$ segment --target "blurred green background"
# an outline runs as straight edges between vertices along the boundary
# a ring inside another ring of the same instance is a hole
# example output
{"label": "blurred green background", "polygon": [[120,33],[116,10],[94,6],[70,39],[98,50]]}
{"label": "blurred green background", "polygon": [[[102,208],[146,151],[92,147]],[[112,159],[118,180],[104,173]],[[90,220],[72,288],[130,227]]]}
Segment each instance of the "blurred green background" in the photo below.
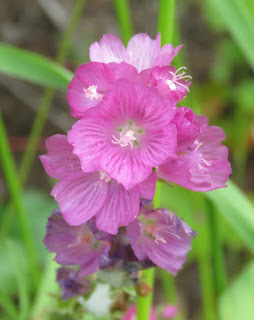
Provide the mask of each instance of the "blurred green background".
{"label": "blurred green background", "polygon": [[[89,61],[89,45],[108,32],[118,35],[126,43],[133,33],[146,32],[154,39],[158,30],[162,32],[163,43],[171,39],[174,45],[184,44],[180,54],[172,63],[176,66],[186,66],[192,78],[191,92],[182,104],[190,107],[196,112],[208,116],[212,125],[219,125],[225,130],[227,137],[225,143],[229,149],[233,172],[228,188],[202,194],[175,187],[163,186],[160,204],[174,211],[199,233],[193,243],[193,249],[188,256],[185,266],[175,279],[164,271],[156,270],[155,305],[161,305],[167,302],[177,304],[180,310],[176,320],[254,320],[254,211],[253,207],[254,191],[254,6],[253,0],[179,0],[175,3],[171,0],[92,0],[12,0],[0,2],[0,111],[0,151],[1,156],[0,193],[0,319],[75,319],[72,303],[64,306],[59,302],[59,290],[54,281],[56,267],[41,241],[44,236],[47,219],[55,205],[49,194],[54,181],[48,179],[37,156],[45,152],[44,139],[55,133],[66,133],[74,123],[66,99],[66,87],[78,65]],[[91,319],[82,314],[83,319]]]}

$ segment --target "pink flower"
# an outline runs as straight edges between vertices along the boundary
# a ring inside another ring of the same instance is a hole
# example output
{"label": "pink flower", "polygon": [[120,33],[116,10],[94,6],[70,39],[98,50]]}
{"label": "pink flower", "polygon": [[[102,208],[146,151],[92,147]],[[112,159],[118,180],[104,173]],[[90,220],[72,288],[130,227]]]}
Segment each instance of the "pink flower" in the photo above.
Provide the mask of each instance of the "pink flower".
{"label": "pink flower", "polygon": [[84,172],[93,172],[102,169],[112,178],[122,185],[128,190],[146,179],[152,173],[152,169],[160,164],[167,159],[176,157],[176,128],[174,124],[171,124],[175,114],[175,108],[176,102],[172,99],[161,96],[157,93],[156,89],[150,88],[141,83],[133,83],[123,79],[115,81],[101,102],[99,107],[89,111],[85,118],[78,121],[68,133],[68,140],[74,147],[73,153],[79,157]]}
{"label": "pink flower", "polygon": [[196,234],[185,222],[180,219],[173,213],[165,209],[160,209],[149,211],[142,207],[136,220],[130,223],[127,227],[127,233],[130,239],[133,250],[138,259],[141,260],[147,257],[156,265],[166,270],[174,275],[176,275],[181,268],[186,259],[186,255],[191,248],[191,241]]}
{"label": "pink flower", "polygon": [[157,87],[160,93],[168,96],[174,98],[177,102],[183,99],[189,90],[190,82],[185,80],[191,79],[191,76],[186,75],[186,72],[184,71],[185,67],[182,67],[177,70],[172,66],[167,66],[163,67],[155,67],[151,72],[149,76],[149,84],[154,87]]}
{"label": "pink flower", "polygon": [[231,172],[231,167],[228,161],[228,149],[220,143],[225,139],[225,134],[221,128],[214,126],[208,126],[208,120],[206,117],[194,116],[194,114],[189,108],[180,108],[177,112],[175,122],[178,134],[178,147],[177,149],[178,155],[176,159],[170,160],[160,165],[159,165],[157,173],[162,178],[180,185],[188,189],[196,191],[207,191],[219,188],[225,187],[225,184]]}
{"label": "pink flower", "polygon": [[[138,319],[136,317],[137,309],[135,305],[131,305],[128,309],[124,315],[123,319],[121,320],[134,320]],[[154,308],[152,308],[151,311],[150,315],[150,319],[148,320],[155,320],[157,319],[156,316]]]}
{"label": "pink flower", "polygon": [[112,234],[116,234],[119,226],[125,225],[134,220],[139,211],[140,201],[140,196],[148,199],[152,199],[155,191],[157,176],[153,172],[141,183],[137,184],[133,189],[126,190],[123,185],[118,183],[108,175],[105,171],[101,170],[91,173],[83,173],[80,162],[77,156],[73,155],[73,148],[67,141],[66,136],[62,135],[55,135],[46,140],[47,154],[40,157],[44,167],[49,176],[60,180],[55,186],[51,193],[59,204],[61,210],[64,218],[70,225],[79,225],[87,221],[94,216],[96,216],[96,222],[98,229]]}
{"label": "pink flower", "polygon": [[161,315],[162,315],[163,318],[168,319],[174,318],[178,312],[178,310],[177,306],[173,305],[166,305],[162,311]]}
{"label": "pink flower", "polygon": [[179,46],[175,49],[172,44],[166,44],[161,49],[161,39],[160,34],[157,35],[156,40],[152,40],[147,34],[141,33],[133,36],[128,43],[127,48],[125,48],[120,39],[116,36],[112,34],[105,34],[100,41],[100,43],[96,42],[90,46],[90,57],[91,61],[102,62],[106,63],[113,62],[119,63],[124,61],[132,65],[140,72],[143,70],[152,68],[156,66],[162,67],[163,66],[169,65],[181,48],[183,46]]}
{"label": "pink flower", "polygon": [[48,251],[56,253],[55,261],[60,264],[68,266],[80,264],[78,273],[78,277],[80,277],[91,274],[98,271],[104,255],[107,255],[110,248],[110,242],[97,240],[86,224],[79,226],[70,226],[63,219],[60,211],[56,210],[51,215],[48,220],[47,233],[43,241]]}
{"label": "pink flower", "polygon": [[115,80],[123,78],[133,81],[139,81],[139,76],[137,70],[132,66],[124,62],[119,64],[115,63],[104,64],[106,63],[89,62],[82,65],[77,69],[74,77],[70,83],[68,87],[67,99],[72,110],[72,115],[77,118],[83,118],[85,115],[87,110],[98,105],[104,95],[107,91],[109,87]]}

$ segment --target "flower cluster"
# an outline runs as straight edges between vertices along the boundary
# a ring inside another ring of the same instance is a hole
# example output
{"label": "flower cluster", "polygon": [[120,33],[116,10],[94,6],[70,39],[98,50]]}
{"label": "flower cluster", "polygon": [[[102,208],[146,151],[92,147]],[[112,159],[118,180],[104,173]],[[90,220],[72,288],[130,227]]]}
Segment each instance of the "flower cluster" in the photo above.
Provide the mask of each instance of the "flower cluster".
{"label": "flower cluster", "polygon": [[67,135],[55,135],[46,140],[47,154],[40,157],[48,175],[59,180],[51,192],[60,207],[60,211],[53,213],[49,220],[46,236],[44,242],[48,250],[56,253],[56,261],[63,265],[80,265],[77,277],[87,275],[117,263],[128,272],[133,266],[136,271],[156,264],[174,274],[179,271],[191,246],[191,241],[195,234],[186,224],[173,213],[165,209],[148,208],[142,204],[153,199],[158,178],[178,184],[191,190],[206,191],[224,187],[231,171],[227,148],[221,144],[225,137],[222,128],[209,126],[207,117],[197,115],[190,108],[177,106],[189,91],[191,77],[186,74],[186,68],[182,67],[176,70],[170,63],[182,46],[175,48],[169,43],[161,47],[160,33],[154,41],[147,34],[138,34],[131,38],[126,49],[118,38],[112,34],[105,34],[99,43],[95,42],[90,47],[90,56],[91,62],[80,65],[69,85],[67,97],[73,117],[79,119],[74,125]]}

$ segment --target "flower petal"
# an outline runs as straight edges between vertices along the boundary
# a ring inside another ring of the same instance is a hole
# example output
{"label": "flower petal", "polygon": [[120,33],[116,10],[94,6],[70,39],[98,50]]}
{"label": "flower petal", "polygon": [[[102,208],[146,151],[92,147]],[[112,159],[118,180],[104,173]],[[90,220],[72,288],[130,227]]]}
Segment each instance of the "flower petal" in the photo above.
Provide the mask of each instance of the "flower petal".
{"label": "flower petal", "polygon": [[156,188],[156,184],[158,177],[154,172],[152,172],[147,179],[146,179],[140,183],[135,186],[137,193],[144,198],[149,200],[153,199],[155,192]]}
{"label": "flower petal", "polygon": [[52,136],[46,140],[46,146],[48,153],[39,157],[43,165],[45,170],[49,176],[55,179],[59,179],[72,180],[82,177],[83,173],[81,169],[81,164],[79,158],[72,153],[73,149],[72,145],[69,144],[65,135],[59,134]]}
{"label": "flower petal", "polygon": [[139,72],[143,71],[142,70],[151,68],[153,66],[155,59],[158,55],[160,51],[160,46],[161,42],[160,38],[160,34],[158,34],[156,40],[151,39],[148,35],[144,33],[139,33],[141,34],[137,34],[131,38],[127,46],[127,50],[131,64],[136,67]]}
{"label": "flower petal", "polygon": [[101,209],[107,198],[108,190],[107,183],[100,181],[99,172],[88,174],[84,174],[84,177],[77,179],[73,181],[59,181],[55,186],[51,192],[51,194],[59,204],[61,210],[64,218],[70,225],[79,225],[85,222],[95,215]]}
{"label": "flower petal", "polygon": [[184,45],[180,45],[175,48],[174,47],[172,44],[165,44],[160,50],[153,63],[152,67],[158,66],[161,67],[169,65],[182,47]]}
{"label": "flower petal", "polygon": [[120,184],[112,180],[108,185],[108,194],[107,199],[104,204],[101,210],[97,213],[96,218],[96,222],[97,228],[108,233],[113,234],[117,234],[119,226],[126,226],[130,222],[134,220],[137,215],[139,211],[140,199],[138,194],[135,189],[127,190]]}
{"label": "flower petal", "polygon": [[98,42],[94,42],[90,47],[89,51],[90,53],[90,57],[91,61],[102,62],[106,63],[113,62],[119,63],[123,61],[124,61],[128,62],[128,58],[125,47],[124,46],[119,38],[113,34],[108,33],[103,36],[99,43]]}

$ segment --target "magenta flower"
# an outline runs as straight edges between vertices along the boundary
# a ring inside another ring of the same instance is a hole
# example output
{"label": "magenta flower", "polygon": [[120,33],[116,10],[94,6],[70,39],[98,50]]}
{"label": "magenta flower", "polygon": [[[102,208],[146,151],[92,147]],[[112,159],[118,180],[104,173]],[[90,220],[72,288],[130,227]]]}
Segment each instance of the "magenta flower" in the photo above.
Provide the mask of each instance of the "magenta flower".
{"label": "magenta flower", "polygon": [[51,215],[48,220],[47,229],[47,233],[43,241],[48,251],[56,253],[55,261],[60,264],[68,266],[73,265],[80,265],[77,276],[80,277],[91,274],[98,271],[102,260],[103,260],[105,255],[107,256],[111,244],[107,241],[103,241],[97,240],[89,228],[86,224],[79,226],[71,226],[66,223],[62,216],[60,211],[56,210]]}
{"label": "magenta flower", "polygon": [[177,306],[173,305],[166,305],[162,311],[161,315],[163,318],[164,319],[170,319],[174,318],[177,314],[178,313],[178,309]]}
{"label": "magenta flower", "polygon": [[88,279],[78,277],[78,273],[72,269],[67,267],[62,267],[57,269],[57,277],[56,279],[59,284],[61,288],[62,298],[62,300],[66,301],[68,299],[79,295],[83,295],[88,293],[91,291],[91,287],[90,282]]}
{"label": "magenta flower", "polygon": [[165,209],[160,209],[149,211],[142,207],[138,218],[127,226],[127,233],[130,239],[133,250],[139,260],[141,260],[147,257],[156,265],[166,270],[174,275],[176,275],[181,268],[186,259],[186,255],[191,248],[191,242],[196,233],[184,222],[173,213]]}
{"label": "magenta flower", "polygon": [[112,34],[105,34],[100,41],[100,43],[96,42],[90,46],[90,57],[91,61],[102,62],[106,63],[113,62],[119,63],[124,61],[132,65],[140,72],[143,70],[152,68],[156,66],[162,67],[163,66],[169,65],[181,48],[183,46],[179,46],[175,48],[172,44],[166,44],[161,49],[161,40],[160,33],[157,35],[156,40],[152,40],[147,34],[141,33],[133,36],[130,40],[126,49],[118,37]]}
{"label": "magenta flower", "polygon": [[116,234],[119,226],[125,225],[134,220],[139,211],[140,201],[140,196],[146,199],[152,199],[155,192],[157,176],[153,172],[145,180],[129,190],[126,190],[123,185],[118,183],[108,175],[105,171],[101,170],[91,173],[83,173],[80,162],[77,156],[73,155],[73,148],[68,142],[65,135],[56,135],[46,139],[47,154],[40,157],[47,174],[53,178],[60,180],[51,191],[51,195],[54,196],[59,205],[64,218],[70,225],[79,225],[87,221],[94,216],[96,216],[96,222],[98,229],[112,234]]}
{"label": "magenta flower", "polygon": [[[122,320],[135,320],[137,319],[136,315],[137,311],[137,309],[135,305],[131,305],[128,309],[124,315]],[[157,319],[156,316],[154,308],[152,306],[150,315],[149,320],[155,320]]]}
{"label": "magenta flower", "polygon": [[122,185],[128,190],[146,179],[152,173],[152,169],[160,164],[167,159],[175,158],[176,142],[176,129],[175,125],[171,123],[174,118],[176,101],[172,99],[159,95],[155,89],[147,87],[141,83],[132,83],[126,80],[117,80],[108,91],[101,102],[99,107],[92,110],[87,114],[86,118],[79,120],[68,133],[68,140],[74,147],[73,153],[79,157],[84,172],[93,172],[102,169],[112,178]]}
{"label": "magenta flower", "polygon": [[185,80],[191,79],[191,76],[187,75],[185,71],[183,71],[186,67],[182,67],[176,70],[173,66],[167,66],[163,67],[155,67],[151,72],[149,76],[149,84],[154,87],[158,88],[159,92],[164,95],[174,98],[177,102],[183,99],[189,90],[189,85],[190,87],[191,82]]}
{"label": "magenta flower", "polygon": [[225,139],[225,134],[221,128],[214,126],[208,126],[208,119],[205,117],[195,116],[191,109],[185,108],[178,109],[174,123],[176,124],[178,135],[178,145],[177,149],[178,155],[176,159],[170,160],[163,164],[159,165],[157,173],[162,178],[180,185],[188,189],[196,191],[207,191],[219,188],[225,187],[225,184],[231,172],[231,167],[228,158],[228,149],[220,143]]}
{"label": "magenta flower", "polygon": [[124,62],[120,64],[112,63],[107,64],[94,62],[90,62],[82,65],[77,69],[74,77],[70,83],[68,87],[67,99],[72,110],[72,115],[77,118],[83,118],[85,115],[87,110],[98,105],[101,100],[103,96],[107,91],[109,87],[115,80],[123,78],[133,81],[144,81],[146,80],[139,76],[137,70],[132,66]]}

